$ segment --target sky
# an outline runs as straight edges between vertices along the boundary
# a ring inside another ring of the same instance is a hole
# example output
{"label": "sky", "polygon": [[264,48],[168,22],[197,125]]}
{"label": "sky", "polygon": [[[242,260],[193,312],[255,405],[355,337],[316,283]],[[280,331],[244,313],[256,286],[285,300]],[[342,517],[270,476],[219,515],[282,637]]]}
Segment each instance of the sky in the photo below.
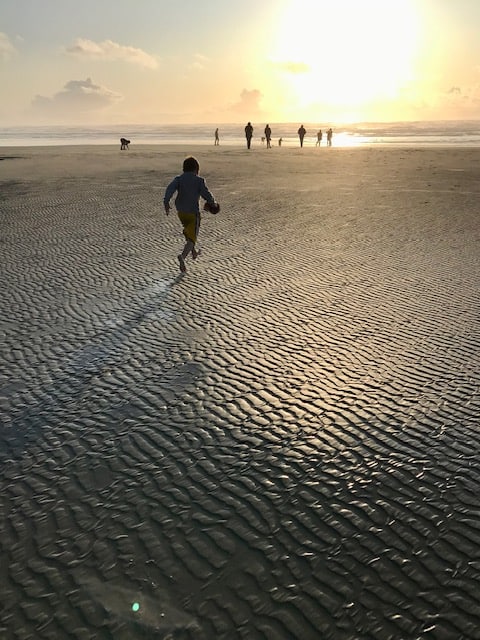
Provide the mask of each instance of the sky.
{"label": "sky", "polygon": [[111,124],[236,123],[248,120],[271,122],[375,122],[480,119],[480,0],[0,0],[0,126],[51,124]]}

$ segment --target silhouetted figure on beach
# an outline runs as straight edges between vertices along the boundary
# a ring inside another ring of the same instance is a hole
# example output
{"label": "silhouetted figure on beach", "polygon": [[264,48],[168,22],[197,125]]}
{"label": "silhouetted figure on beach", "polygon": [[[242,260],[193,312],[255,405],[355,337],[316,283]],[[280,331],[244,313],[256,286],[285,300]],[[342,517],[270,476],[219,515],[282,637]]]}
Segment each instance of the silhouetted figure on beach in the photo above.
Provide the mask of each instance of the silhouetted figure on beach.
{"label": "silhouetted figure on beach", "polygon": [[126,140],[128,139],[121,137],[123,138],[120,138],[121,145],[120,150],[125,150],[129,148],[130,140]]}
{"label": "silhouetted figure on beach", "polygon": [[333,132],[331,128],[330,127],[327,131],[327,146],[332,146],[332,140]]}
{"label": "silhouetted figure on beach", "polygon": [[215,138],[214,145],[217,146],[219,145],[219,130],[220,129],[216,128],[214,136],[215,136]]}
{"label": "silhouetted figure on beach", "polygon": [[322,130],[319,130],[317,133],[317,139],[316,146],[321,146],[321,143],[323,135]]}
{"label": "silhouetted figure on beach", "polygon": [[281,146],[282,144],[282,137],[280,137],[278,141],[278,146]]}
{"label": "silhouetted figure on beach", "polygon": [[272,132],[270,127],[269,124],[267,124],[264,131],[266,140],[266,144],[267,148],[271,148],[271,138]]}
{"label": "silhouetted figure on beach", "polygon": [[297,133],[298,133],[300,142],[300,146],[303,147],[303,143],[306,132],[306,130],[302,124]]}
{"label": "silhouetted figure on beach", "polygon": [[245,127],[245,134],[247,142],[247,148],[250,149],[251,147],[251,142],[253,135],[253,127],[251,123],[249,121]]}

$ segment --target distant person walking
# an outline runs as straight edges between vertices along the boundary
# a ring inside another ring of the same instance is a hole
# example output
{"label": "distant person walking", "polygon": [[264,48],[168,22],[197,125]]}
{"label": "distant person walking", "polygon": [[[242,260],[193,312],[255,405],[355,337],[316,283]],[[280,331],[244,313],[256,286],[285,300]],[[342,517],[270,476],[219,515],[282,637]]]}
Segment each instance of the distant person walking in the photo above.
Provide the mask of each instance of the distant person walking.
{"label": "distant person walking", "polygon": [[300,146],[303,147],[303,143],[306,132],[306,130],[302,124],[298,130],[297,134],[298,132],[300,142]]}
{"label": "distant person walking", "polygon": [[271,148],[271,140],[272,132],[270,127],[269,124],[267,124],[264,131],[266,140],[266,144],[267,148]]}
{"label": "distant person walking", "polygon": [[332,146],[332,140],[333,132],[331,128],[330,127],[327,131],[327,146]]}
{"label": "distant person walking", "polygon": [[321,143],[323,136],[322,130],[319,130],[317,133],[317,139],[316,146],[321,146]]}
{"label": "distant person walking", "polygon": [[215,133],[215,138],[214,145],[217,146],[219,145],[219,130],[220,129],[216,128]]}
{"label": "distant person walking", "polygon": [[253,127],[251,123],[249,121],[245,127],[245,133],[247,144],[247,148],[250,149],[251,147],[251,142],[253,135]]}

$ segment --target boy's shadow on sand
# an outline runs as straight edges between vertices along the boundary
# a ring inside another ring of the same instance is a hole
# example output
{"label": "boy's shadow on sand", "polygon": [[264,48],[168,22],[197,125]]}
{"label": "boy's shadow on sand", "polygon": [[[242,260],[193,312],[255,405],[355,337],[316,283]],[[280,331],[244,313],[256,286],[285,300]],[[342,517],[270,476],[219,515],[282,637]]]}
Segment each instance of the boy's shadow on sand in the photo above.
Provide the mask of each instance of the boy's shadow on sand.
{"label": "boy's shadow on sand", "polygon": [[[15,450],[34,443],[49,421],[46,417],[55,415],[68,404],[75,413],[75,405],[81,403],[88,389],[92,387],[95,377],[102,377],[123,366],[131,356],[129,338],[138,328],[140,324],[160,316],[166,317],[176,312],[164,304],[169,292],[184,281],[186,273],[180,273],[171,280],[160,282],[161,289],[153,294],[147,288],[145,292],[146,301],[131,313],[116,314],[113,310],[111,320],[107,320],[94,335],[78,348],[64,353],[59,362],[55,363],[55,373],[50,376],[48,385],[35,384],[35,397],[45,399],[28,405],[11,421],[5,421],[13,427],[0,430],[0,459],[7,457]],[[28,394],[28,388],[24,386],[23,392]]]}

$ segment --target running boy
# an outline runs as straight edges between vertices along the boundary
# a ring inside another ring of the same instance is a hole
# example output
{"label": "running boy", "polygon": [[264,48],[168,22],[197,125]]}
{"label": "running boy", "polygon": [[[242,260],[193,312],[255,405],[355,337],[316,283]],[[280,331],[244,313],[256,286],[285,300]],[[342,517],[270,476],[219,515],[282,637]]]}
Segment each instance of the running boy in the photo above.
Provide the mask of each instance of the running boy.
{"label": "running boy", "polygon": [[170,213],[170,200],[175,192],[177,192],[175,203],[178,216],[183,226],[183,233],[185,237],[186,243],[181,254],[177,255],[181,273],[186,272],[185,260],[190,253],[193,259],[197,259],[198,253],[194,247],[198,236],[201,218],[199,204],[200,196],[212,207],[218,206],[204,179],[198,175],[200,166],[196,158],[188,156],[183,163],[183,174],[176,176],[167,187],[164,196],[164,204],[166,215]]}

